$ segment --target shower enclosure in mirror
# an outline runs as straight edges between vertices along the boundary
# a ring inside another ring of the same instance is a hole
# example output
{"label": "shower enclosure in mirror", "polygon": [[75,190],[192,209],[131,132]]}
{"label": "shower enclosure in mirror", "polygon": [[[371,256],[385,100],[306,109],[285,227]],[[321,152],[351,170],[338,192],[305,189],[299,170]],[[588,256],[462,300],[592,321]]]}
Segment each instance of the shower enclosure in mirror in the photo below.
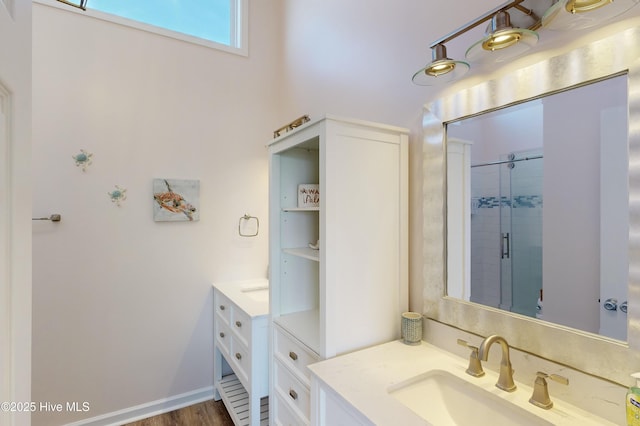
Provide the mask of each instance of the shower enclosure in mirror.
{"label": "shower enclosure in mirror", "polygon": [[542,149],[501,155],[497,161],[471,164],[471,287],[470,300],[479,303],[530,316],[541,318],[542,296],[542,196],[543,160]]}
{"label": "shower enclosure in mirror", "polygon": [[626,340],[626,310],[628,271],[628,210],[627,75],[623,74],[497,110],[447,123],[447,226],[448,230],[447,295],[621,340]]}

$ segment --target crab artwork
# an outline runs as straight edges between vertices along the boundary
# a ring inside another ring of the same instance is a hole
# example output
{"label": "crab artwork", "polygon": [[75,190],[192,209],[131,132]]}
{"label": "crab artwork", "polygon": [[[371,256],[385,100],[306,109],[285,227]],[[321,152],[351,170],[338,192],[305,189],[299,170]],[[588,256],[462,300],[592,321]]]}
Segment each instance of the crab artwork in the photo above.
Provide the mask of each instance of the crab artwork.
{"label": "crab artwork", "polygon": [[176,180],[171,183],[166,179],[156,179],[154,182],[154,192],[153,197],[156,205],[155,218],[158,221],[175,221],[186,220],[190,221],[197,220],[198,209],[193,202],[187,201],[197,197],[197,192],[199,189],[199,181]]}
{"label": "crab artwork", "polygon": [[112,191],[107,193],[109,196],[112,202],[116,204],[118,206],[120,206],[122,201],[126,200],[127,196],[126,195],[127,190],[124,188],[122,188],[117,185],[114,185],[116,189]]}
{"label": "crab artwork", "polygon": [[81,167],[82,171],[85,172],[88,166],[92,165],[92,158],[93,154],[89,153],[85,150],[81,148],[80,153],[79,153],[71,157],[74,159],[74,160],[77,167]]}

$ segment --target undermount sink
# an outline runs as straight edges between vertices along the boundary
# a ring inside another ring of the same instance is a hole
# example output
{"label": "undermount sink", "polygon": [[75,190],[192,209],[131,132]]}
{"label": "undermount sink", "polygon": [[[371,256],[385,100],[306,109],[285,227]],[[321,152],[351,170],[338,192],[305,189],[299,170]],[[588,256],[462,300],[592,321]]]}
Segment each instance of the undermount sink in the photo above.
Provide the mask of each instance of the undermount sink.
{"label": "undermount sink", "polygon": [[249,286],[244,287],[240,290],[245,296],[257,302],[267,302],[268,304],[269,298],[269,289],[268,285],[252,285],[254,286],[249,285]]}
{"label": "undermount sink", "polygon": [[[521,424],[534,425],[550,425],[554,424],[543,419],[515,404],[489,391],[444,370],[433,370],[414,377],[393,386],[388,389],[389,394],[416,414],[434,425],[488,425],[492,426]],[[504,392],[496,388],[495,392]]]}

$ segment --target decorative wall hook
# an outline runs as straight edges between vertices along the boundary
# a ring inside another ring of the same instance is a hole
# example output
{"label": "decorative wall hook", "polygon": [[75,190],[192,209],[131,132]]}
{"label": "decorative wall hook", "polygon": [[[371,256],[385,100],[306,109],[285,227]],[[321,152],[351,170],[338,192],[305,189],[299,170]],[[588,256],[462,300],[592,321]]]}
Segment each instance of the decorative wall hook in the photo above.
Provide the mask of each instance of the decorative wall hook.
{"label": "decorative wall hook", "polygon": [[118,206],[120,206],[122,201],[126,200],[127,196],[126,195],[126,189],[122,188],[117,185],[115,185],[115,190],[107,193],[111,199],[111,201],[117,205]]}
{"label": "decorative wall hook", "polygon": [[93,154],[88,152],[83,149],[81,149],[79,154],[72,156],[74,160],[77,167],[81,167],[83,172],[86,171],[87,167],[91,165],[92,163],[92,158]]}

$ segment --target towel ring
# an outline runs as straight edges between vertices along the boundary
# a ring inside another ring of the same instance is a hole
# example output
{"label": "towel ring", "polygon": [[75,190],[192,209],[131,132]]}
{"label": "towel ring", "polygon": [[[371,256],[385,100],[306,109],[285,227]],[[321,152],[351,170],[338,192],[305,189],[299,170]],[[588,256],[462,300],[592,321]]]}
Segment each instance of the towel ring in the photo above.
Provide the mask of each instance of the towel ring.
{"label": "towel ring", "polygon": [[[259,231],[259,219],[256,217],[245,214],[244,216],[240,217],[238,225],[238,232],[239,236],[244,237],[254,237],[258,235]],[[242,232],[242,226],[243,220],[246,221],[255,220],[256,224],[256,229],[254,234],[247,234]]]}

